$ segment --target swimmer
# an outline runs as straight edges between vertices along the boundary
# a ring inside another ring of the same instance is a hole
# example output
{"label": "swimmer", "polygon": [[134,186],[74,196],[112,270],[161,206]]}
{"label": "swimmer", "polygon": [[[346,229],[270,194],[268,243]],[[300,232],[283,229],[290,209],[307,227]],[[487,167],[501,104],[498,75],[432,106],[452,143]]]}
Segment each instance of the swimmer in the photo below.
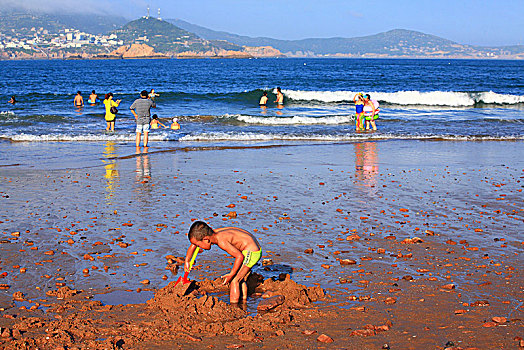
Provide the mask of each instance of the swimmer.
{"label": "swimmer", "polygon": [[178,120],[177,118],[173,118],[172,123],[170,127],[170,129],[175,130],[179,130],[180,128],[180,123],[179,125]]}
{"label": "swimmer", "polygon": [[160,95],[154,92],[156,91],[153,89],[151,89],[150,93],[148,95],[149,99],[153,100],[156,98],[154,97],[158,97]]}
{"label": "swimmer", "polygon": [[14,105],[14,104],[18,102],[15,97],[14,94],[12,97],[11,95],[11,99],[7,102],[9,103]]}
{"label": "swimmer", "polygon": [[356,131],[360,131],[364,130],[364,115],[363,111],[364,107],[364,98],[362,93],[358,93],[354,96],[355,108],[356,112],[355,115],[356,127]]}
{"label": "swimmer", "polygon": [[157,129],[159,128],[159,124],[165,128],[167,128],[166,126],[159,121],[157,114],[154,114],[152,117],[151,123],[150,124],[152,129]]}
{"label": "swimmer", "polygon": [[88,102],[93,105],[97,103],[98,96],[97,95],[95,92],[95,90],[92,90],[92,93],[90,94]]}
{"label": "swimmer", "polygon": [[259,104],[259,106],[264,107],[266,107],[268,99],[267,95],[267,91],[266,93],[264,90],[263,95],[260,99]]}
{"label": "swimmer", "polygon": [[247,299],[247,294],[248,290],[246,282],[253,266],[260,260],[262,252],[260,245],[254,236],[249,232],[243,229],[235,227],[230,227],[218,228],[214,230],[204,222],[200,221],[196,221],[192,225],[188,234],[188,237],[191,244],[187,251],[184,266],[185,271],[190,271],[190,261],[197,247],[206,250],[210,250],[212,245],[217,245],[235,259],[231,271],[227,274],[223,276],[224,280],[223,285],[230,284],[230,303],[234,304],[238,303],[241,296],[244,301]]}
{"label": "swimmer", "polygon": [[278,108],[283,108],[284,102],[284,97],[281,91],[281,88],[279,87],[277,87],[277,97],[275,101],[273,101],[277,104]]}
{"label": "swimmer", "polygon": [[84,105],[83,97],[82,96],[80,91],[77,91],[77,93],[74,99],[74,106],[77,107],[83,107]]}

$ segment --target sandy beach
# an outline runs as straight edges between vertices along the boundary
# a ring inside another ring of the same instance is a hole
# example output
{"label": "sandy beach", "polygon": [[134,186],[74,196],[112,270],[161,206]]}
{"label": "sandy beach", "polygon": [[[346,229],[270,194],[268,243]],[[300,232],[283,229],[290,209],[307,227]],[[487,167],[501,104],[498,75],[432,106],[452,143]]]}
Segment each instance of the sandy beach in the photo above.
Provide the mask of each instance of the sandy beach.
{"label": "sandy beach", "polygon": [[[516,349],[523,346],[522,252],[524,241],[523,177],[522,142],[485,142],[392,140],[388,141],[323,144],[216,146],[154,142],[146,152],[135,154],[133,144],[116,142],[34,143],[0,142],[0,247],[1,251],[0,292],[0,347],[8,349],[114,349],[209,348],[458,349]],[[183,269],[176,269],[188,246],[187,231],[194,220],[205,220],[212,227],[239,226],[254,233],[262,246],[264,263],[254,268],[251,297],[244,309],[229,305],[227,292],[215,280],[228,271],[233,260],[216,247],[199,255],[190,277],[196,282],[186,291],[172,286]],[[33,161],[30,165],[22,155],[32,151]],[[256,310],[261,302],[269,311]]]}

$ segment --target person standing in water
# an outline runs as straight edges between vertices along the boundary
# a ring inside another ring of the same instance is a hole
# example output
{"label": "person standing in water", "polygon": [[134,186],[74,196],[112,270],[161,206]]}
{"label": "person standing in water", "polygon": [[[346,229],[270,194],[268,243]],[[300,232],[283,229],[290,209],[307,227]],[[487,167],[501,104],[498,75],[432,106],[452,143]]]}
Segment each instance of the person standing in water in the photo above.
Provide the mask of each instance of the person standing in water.
{"label": "person standing in water", "polygon": [[105,94],[105,99],[103,102],[105,106],[105,119],[107,123],[106,130],[107,131],[115,132],[114,131],[115,122],[116,114],[112,110],[113,107],[118,107],[121,101],[121,100],[114,101],[113,99],[113,95],[110,91],[110,93]]}
{"label": "person standing in water", "polygon": [[77,91],[77,93],[74,99],[74,106],[77,107],[83,107],[84,105],[83,97],[82,96],[80,91]]}
{"label": "person standing in water", "polygon": [[263,93],[263,96],[260,98],[259,105],[261,108],[265,109],[267,105],[268,97],[267,98],[267,93],[265,90]]}
{"label": "person standing in water", "polygon": [[378,101],[374,100],[371,100],[370,95],[366,93],[364,101],[364,118],[366,122],[366,130],[370,130],[370,124],[372,128],[375,132],[377,129],[376,125],[374,120],[378,119],[379,115],[379,105]]}
{"label": "person standing in water", "polygon": [[364,106],[364,98],[362,93],[358,93],[354,96],[355,110],[356,131],[363,131],[364,129],[364,112],[363,114]]}
{"label": "person standing in water", "polygon": [[281,91],[281,88],[279,87],[277,87],[277,97],[275,101],[274,101],[277,105],[278,108],[283,108],[284,104],[284,97]]}
{"label": "person standing in water", "polygon": [[130,107],[130,109],[134,116],[137,124],[136,129],[136,146],[138,150],[140,146],[141,134],[144,133],[144,142],[143,140],[144,147],[148,147],[148,135],[150,127],[150,108],[156,108],[155,102],[148,97],[148,93],[145,89],[140,93],[140,98],[135,100]]}
{"label": "person standing in water", "polygon": [[17,103],[18,102],[15,97],[14,94],[12,97],[11,95],[11,99],[7,102],[13,105]]}

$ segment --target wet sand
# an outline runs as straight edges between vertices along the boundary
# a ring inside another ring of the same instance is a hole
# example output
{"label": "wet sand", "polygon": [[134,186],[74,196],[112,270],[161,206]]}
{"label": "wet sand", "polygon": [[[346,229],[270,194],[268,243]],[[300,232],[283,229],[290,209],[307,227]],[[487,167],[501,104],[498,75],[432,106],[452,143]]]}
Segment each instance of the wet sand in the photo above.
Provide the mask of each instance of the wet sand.
{"label": "wet sand", "polygon": [[[208,148],[198,145],[152,144],[147,153],[135,154],[131,144],[1,143],[0,270],[1,345],[7,348],[166,348],[181,348],[242,346],[246,348],[332,348],[351,349],[374,348],[410,349],[455,347],[485,349],[522,347],[522,279],[523,178],[522,143],[508,142],[383,141],[339,144]],[[198,282],[185,296],[177,296],[169,282],[177,279],[176,257],[183,257],[188,245],[186,233],[193,220],[206,220],[212,227],[239,226],[254,232],[263,247],[265,264],[253,269],[260,276],[244,311],[227,305],[227,292],[211,282],[228,271],[232,262],[218,247],[199,255],[190,277]],[[286,302],[267,313],[256,312],[264,292],[266,296],[285,295]],[[290,292],[289,283],[299,283],[297,288],[320,287],[326,296],[306,299]],[[166,311],[164,302],[154,303],[164,295],[174,302]],[[196,318],[188,318],[181,308],[193,308]],[[202,309],[228,318],[206,318]],[[35,158],[23,157],[33,150]]]}

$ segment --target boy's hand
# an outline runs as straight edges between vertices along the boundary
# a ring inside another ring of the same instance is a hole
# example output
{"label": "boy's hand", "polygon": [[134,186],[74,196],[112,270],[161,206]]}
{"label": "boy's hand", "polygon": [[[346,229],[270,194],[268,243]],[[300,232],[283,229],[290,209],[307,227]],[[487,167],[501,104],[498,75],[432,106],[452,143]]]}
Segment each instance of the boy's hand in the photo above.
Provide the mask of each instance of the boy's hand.
{"label": "boy's hand", "polygon": [[184,266],[184,270],[185,272],[189,272],[190,270],[190,261],[186,260]]}
{"label": "boy's hand", "polygon": [[220,277],[224,278],[223,286],[224,285],[226,285],[230,283],[233,278],[234,277],[229,274],[227,274]]}

